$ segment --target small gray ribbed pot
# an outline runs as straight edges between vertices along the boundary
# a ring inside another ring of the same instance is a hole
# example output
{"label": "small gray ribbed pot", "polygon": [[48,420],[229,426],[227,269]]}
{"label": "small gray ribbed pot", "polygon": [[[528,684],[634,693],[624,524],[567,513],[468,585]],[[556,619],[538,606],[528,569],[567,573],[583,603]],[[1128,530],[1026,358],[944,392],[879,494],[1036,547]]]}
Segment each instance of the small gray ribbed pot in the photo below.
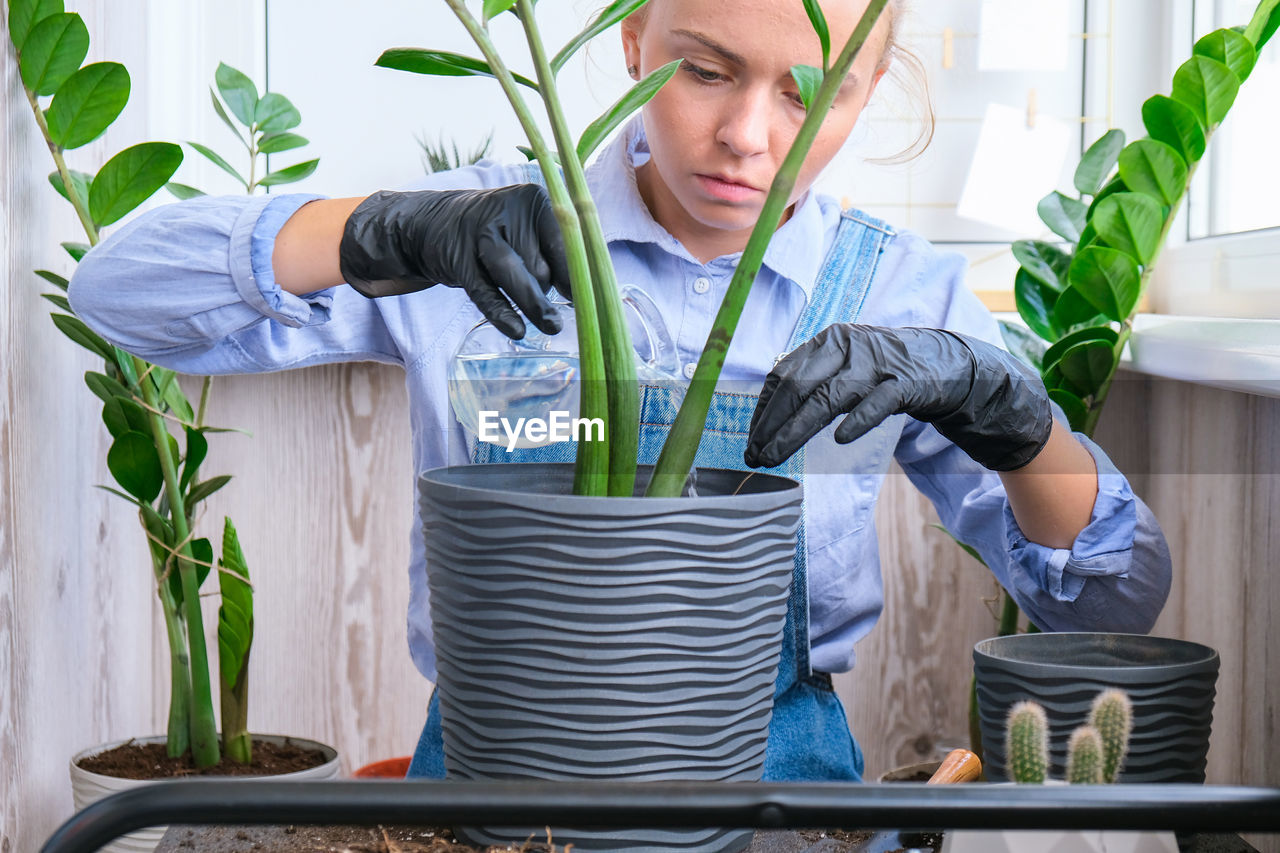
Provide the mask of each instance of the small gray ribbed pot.
{"label": "small gray ribbed pot", "polygon": [[[734,781],[759,780],[763,764],[800,512],[802,487],[789,478],[717,469],[697,470],[698,498],[591,498],[572,495],[573,464],[529,463],[468,466],[431,470],[419,478],[447,772],[450,778],[577,780],[592,779]],[[552,828],[553,842],[583,851],[734,851],[748,845],[752,833],[741,829],[675,830],[644,828],[622,831]],[[458,827],[459,835],[476,844],[522,843],[545,832],[539,828]],[[652,469],[641,467],[641,485]]]}
{"label": "small gray ribbed pot", "polygon": [[1132,700],[1133,720],[1129,749],[1119,782],[1204,782],[1219,659],[1213,648],[1189,641],[1143,635],[1100,633],[1034,633],[992,638],[978,642],[974,649],[976,685],[985,772],[990,781],[1006,779],[1004,738],[1008,711],[1018,701],[1030,698],[1044,707],[1049,723],[1051,775],[1064,778],[1067,746],[1071,732],[1086,721],[1095,695],[1108,687],[1122,688]]}

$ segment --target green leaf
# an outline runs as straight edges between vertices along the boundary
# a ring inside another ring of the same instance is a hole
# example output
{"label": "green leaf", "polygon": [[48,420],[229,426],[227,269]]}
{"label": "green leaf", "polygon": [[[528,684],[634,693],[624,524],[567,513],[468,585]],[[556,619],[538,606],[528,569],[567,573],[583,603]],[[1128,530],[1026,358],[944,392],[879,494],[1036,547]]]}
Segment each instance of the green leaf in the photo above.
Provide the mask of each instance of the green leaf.
{"label": "green leaf", "polygon": [[[148,503],[139,503],[139,513],[145,530],[148,535],[148,542],[154,561],[160,566],[164,566],[170,555],[169,549],[173,547],[175,538],[170,523],[165,519]],[[169,579],[170,589],[176,605],[180,606],[182,598],[181,582],[175,582],[178,574],[174,570]],[[107,487],[101,487],[124,497],[121,493]]]}
{"label": "green leaf", "polygon": [[112,487],[98,484],[94,487],[119,497],[125,500],[135,506],[142,506],[138,500],[132,496]]}
{"label": "green leaf", "polygon": [[57,287],[65,292],[68,289],[69,283],[67,279],[57,274],[47,270],[34,270],[35,274],[50,283]]}
{"label": "green leaf", "polygon": [[1097,311],[1080,292],[1072,287],[1068,287],[1059,297],[1053,308],[1053,323],[1059,337],[1066,336],[1083,327],[1100,325],[1106,322],[1106,318]]}
{"label": "green leaf", "polygon": [[931,526],[944,532],[967,554],[984,566],[987,565],[978,552],[971,546],[961,541],[944,526],[934,523]]}
{"label": "green leaf", "polygon": [[91,330],[79,318],[69,314],[55,314],[51,315],[55,326],[74,342],[108,360],[114,359],[114,350],[112,346]]}
{"label": "green leaf", "polygon": [[129,431],[135,431],[149,436],[151,427],[148,413],[136,400],[127,396],[117,396],[104,404],[102,419],[110,434],[115,438]]}
{"label": "green leaf", "polygon": [[572,55],[594,37],[625,18],[644,5],[648,0],[616,0],[607,7],[555,55],[551,61],[551,66],[554,71],[558,72]]}
{"label": "green leaf", "polygon": [[108,467],[116,481],[125,491],[142,501],[150,503],[158,496],[163,485],[163,474],[160,461],[153,442],[147,435],[136,431],[127,431],[115,438],[107,456]]}
{"label": "green leaf", "polygon": [[1111,248],[1091,246],[1078,251],[1071,265],[1069,275],[1072,288],[1079,291],[1091,305],[1112,321],[1121,322],[1127,320],[1137,303],[1141,287],[1141,276],[1138,264],[1128,253]]}
{"label": "green leaf", "polygon": [[181,147],[171,143],[150,142],[139,144],[126,149],[113,157],[104,165],[95,178],[90,193],[90,214],[96,225],[105,226],[115,222],[133,210],[166,184],[182,162],[183,156]]}
{"label": "green leaf", "polygon": [[486,25],[493,18],[512,8],[515,4],[516,0],[484,0],[483,5],[483,20]]}
{"label": "green leaf", "polygon": [[1151,137],[1174,148],[1188,164],[1194,164],[1203,158],[1207,147],[1207,139],[1200,122],[1190,108],[1166,96],[1156,95],[1144,102],[1142,112],[1144,126]]}
{"label": "green leaf", "polygon": [[81,17],[73,12],[47,16],[35,24],[25,40],[19,56],[19,70],[24,86],[38,95],[52,95],[78,69],[87,55],[89,46],[89,33]]}
{"label": "green leaf", "polygon": [[194,422],[194,412],[180,385],[176,379],[167,383],[160,391],[161,398],[168,407],[171,413],[185,425]]}
{"label": "green leaf", "polygon": [[[823,69],[827,69],[830,64],[829,58],[830,50],[830,37],[828,25],[823,12],[816,0],[803,0],[805,9],[812,25],[819,38],[822,50],[823,60]],[[806,106],[810,103],[806,99]]]}
{"label": "green leaf", "polygon": [[1020,240],[1012,243],[1012,250],[1015,257],[1027,272],[1042,283],[1056,292],[1061,292],[1067,285],[1066,275],[1071,259],[1069,255],[1054,245],[1043,241],[1034,241]]}
{"label": "green leaf", "polygon": [[586,128],[577,144],[577,154],[579,161],[584,163],[597,146],[619,125],[629,116],[645,104],[666,84],[679,68],[681,61],[676,60],[661,67],[648,75],[631,88],[616,102]]}
{"label": "green leaf", "polygon": [[188,144],[194,149],[233,177],[248,190],[248,181],[233,167],[223,158],[211,149],[204,145],[193,141],[188,141]]}
{"label": "green leaf", "polygon": [[1072,430],[1077,431],[1083,431],[1088,415],[1088,411],[1082,400],[1077,396],[1069,391],[1059,388],[1048,389],[1049,397],[1062,408]]}
{"label": "green leaf", "polygon": [[1116,362],[1113,346],[1103,341],[1092,341],[1078,344],[1067,350],[1057,362],[1055,366],[1073,387],[1079,390],[1082,398],[1094,396],[1115,370]]}
{"label": "green leaf", "polygon": [[112,62],[101,62],[87,65],[75,72],[58,90],[47,113],[50,134],[56,144],[67,150],[81,147],[100,137],[120,114],[129,100],[131,83],[125,66]]}
{"label": "green leaf", "polygon": [[84,378],[86,384],[92,392],[106,403],[117,397],[131,398],[130,392],[116,380],[104,374],[90,371],[85,373]]}
{"label": "green leaf", "polygon": [[[536,153],[530,148],[526,146],[516,146],[518,151],[524,155],[528,161],[532,162],[538,160]],[[560,159],[557,152],[553,148],[550,152],[551,159],[557,166],[560,165]]]}
{"label": "green leaf", "polygon": [[191,540],[191,557],[195,560],[196,580],[197,589],[201,587],[214,567],[214,553],[210,539],[202,538]]}
{"label": "green leaf", "polygon": [[1173,79],[1172,98],[1190,108],[1206,132],[1211,132],[1225,118],[1239,91],[1240,82],[1230,68],[1218,61],[1201,56],[1193,56],[1180,66]]}
{"label": "green leaf", "polygon": [[231,111],[242,124],[249,128],[254,122],[254,114],[258,99],[257,87],[248,76],[225,63],[220,63],[215,73],[215,82],[219,92]]}
{"label": "green leaf", "polygon": [[298,148],[309,144],[309,140],[299,135],[291,133],[270,133],[261,138],[258,145],[260,153],[277,153]]}
{"label": "green leaf", "polygon": [[[419,48],[397,48],[384,51],[375,63],[376,66],[384,67],[432,76],[471,76],[494,77],[491,68],[486,61],[449,52],[424,50]],[[537,91],[539,86],[527,77],[512,73],[514,81]]]}
{"label": "green leaf", "polygon": [[1081,343],[1093,341],[1103,341],[1113,348],[1118,340],[1118,333],[1109,326],[1093,326],[1078,330],[1068,335],[1047,349],[1043,358],[1044,369],[1048,371],[1057,365],[1066,352]]}
{"label": "green leaf", "polygon": [[78,263],[91,248],[87,243],[71,242],[63,242],[60,244],[74,260]]}
{"label": "green leaf", "polygon": [[1001,319],[998,323],[1000,328],[1002,339],[1010,352],[1032,367],[1039,371],[1046,348],[1045,342],[1037,334],[1029,330],[1027,326]]}
{"label": "green leaf", "polygon": [[297,182],[309,176],[316,170],[319,160],[313,159],[267,174],[257,181],[257,185],[268,186]]}
{"label": "green leaf", "polygon": [[1015,299],[1019,315],[1036,334],[1048,341],[1054,341],[1057,337],[1051,321],[1053,307],[1058,298],[1057,292],[1045,285],[1023,268],[1019,268],[1015,280]]}
{"label": "green leaf", "polygon": [[806,110],[810,108],[823,81],[823,71],[813,66],[803,65],[795,65],[790,68],[792,77],[796,84],[802,101]]}
{"label": "green leaf", "polygon": [[1072,244],[1077,243],[1086,224],[1088,207],[1082,202],[1069,197],[1055,190],[1043,198],[1038,204],[1037,211],[1042,221],[1056,234]]}
{"label": "green leaf", "polygon": [[[87,206],[88,193],[94,176],[75,170],[68,170],[71,179],[72,189],[78,202]],[[58,172],[54,171],[49,174],[48,179],[50,183],[59,194],[68,201],[73,201],[68,195],[61,176]]]}
{"label": "green leaf", "polygon": [[1241,84],[1249,77],[1257,61],[1257,51],[1251,41],[1240,33],[1230,29],[1220,29],[1206,35],[1196,42],[1193,49],[1193,55],[1206,57],[1228,66]]}
{"label": "green leaf", "polygon": [[1166,207],[1171,207],[1180,200],[1187,188],[1188,176],[1187,164],[1176,150],[1165,143],[1152,139],[1141,139],[1127,146],[1121,154],[1119,160],[1119,175],[1131,190],[1149,195]]}
{"label": "green leaf", "polygon": [[1118,174],[1117,175],[1104,186],[1093,199],[1088,209],[1086,230],[1082,233],[1082,241],[1091,228],[1096,236],[1096,230],[1093,220],[1098,205],[1105,199],[1112,195],[1130,191]]}
{"label": "green leaf", "polygon": [[[208,454],[208,442],[201,430],[186,426],[185,430],[187,451],[180,478],[180,486],[184,491],[198,471],[201,464]],[[188,499],[188,513],[194,504]]]}
{"label": "green leaf", "polygon": [[73,312],[69,302],[66,296],[59,294],[49,294],[47,293],[40,296],[60,309],[69,313]]}
{"label": "green leaf", "polygon": [[254,115],[258,131],[264,133],[277,133],[286,131],[298,126],[301,122],[301,117],[299,112],[293,104],[283,95],[268,92],[256,104]]}
{"label": "green leaf", "polygon": [[1244,34],[1254,45],[1259,52],[1280,27],[1280,3],[1275,0],[1265,0],[1258,6],[1250,23],[1245,29]]}
{"label": "green leaf", "polygon": [[[219,584],[223,602],[219,615],[219,655],[220,673],[224,683],[235,684],[249,652],[253,633],[253,603],[247,563],[240,545],[237,532],[231,520],[228,516],[224,521],[222,556],[219,562]],[[223,630],[224,625],[227,629],[225,636]]]}
{"label": "green leaf", "polygon": [[203,191],[185,184],[171,181],[164,186],[168,191],[180,200],[185,200],[206,195]]}
{"label": "green leaf", "polygon": [[1077,167],[1074,177],[1074,185],[1078,191],[1084,195],[1096,195],[1102,187],[1115,166],[1118,157],[1125,144],[1125,135],[1122,130],[1112,129],[1101,137],[1086,151]]}
{"label": "green leaf", "polygon": [[1108,196],[1099,203],[1091,220],[1102,240],[1112,247],[1130,255],[1142,265],[1148,265],[1158,249],[1163,225],[1163,213],[1160,203],[1148,195],[1132,192],[1125,192]]}
{"label": "green leaf", "polygon": [[212,87],[210,87],[210,93],[211,101],[216,113],[219,117],[241,143],[247,149],[248,145],[240,130],[227,113],[221,101]]}
{"label": "green leaf", "polygon": [[224,486],[232,479],[230,475],[218,475],[207,480],[199,482],[192,486],[188,494],[188,502],[197,503],[206,499]]}
{"label": "green leaf", "polygon": [[23,51],[24,44],[35,24],[48,17],[61,14],[65,11],[62,0],[10,0],[8,12],[8,28],[11,41],[19,53]]}

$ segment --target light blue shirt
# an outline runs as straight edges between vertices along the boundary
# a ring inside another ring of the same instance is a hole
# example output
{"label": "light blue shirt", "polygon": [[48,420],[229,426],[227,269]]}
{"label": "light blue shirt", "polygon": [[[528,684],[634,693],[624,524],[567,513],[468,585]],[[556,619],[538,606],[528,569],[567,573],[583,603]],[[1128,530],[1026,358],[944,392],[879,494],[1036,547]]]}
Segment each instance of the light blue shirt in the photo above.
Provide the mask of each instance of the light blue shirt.
{"label": "light blue shirt", "polygon": [[[289,195],[201,198],[154,209],[124,226],[83,258],[68,290],[74,310],[105,339],[152,362],[193,375],[261,372],[343,361],[369,360],[402,365],[406,371],[415,471],[469,462],[466,436],[452,415],[446,391],[447,367],[462,336],[483,318],[461,290],[439,286],[418,293],[370,301],[345,285],[300,297],[282,291],[270,266],[275,236],[294,211],[318,195]],[[836,445],[829,426],[806,447],[806,509],[812,661],[818,671],[837,672],[852,668],[855,642],[871,630],[884,604],[873,509],[891,459],[896,458],[912,482],[934,503],[945,527],[976,548],[1032,620],[1045,629],[1147,632],[1168,595],[1171,571],[1167,547],[1155,519],[1099,448],[1082,437],[1099,466],[1099,491],[1091,519],[1070,550],[1047,548],[1026,540],[1012,515],[999,476],[980,467],[930,426],[898,414],[851,446]],[[635,284],[651,295],[675,339],[681,365],[696,363],[739,255],[699,263],[651,217],[636,188],[634,168],[648,158],[641,123],[635,119],[587,171],[621,284]],[[726,360],[722,383],[757,392],[800,318],[841,215],[835,200],[809,192],[771,242]],[[942,327],[1001,344],[996,321],[965,285],[963,258],[939,252],[919,235],[902,230],[880,260],[860,321],[874,325]],[[415,523],[410,566],[409,646],[415,663],[428,679],[435,676],[422,532]],[[522,167],[488,162],[426,177],[408,189],[494,188],[524,180]]]}

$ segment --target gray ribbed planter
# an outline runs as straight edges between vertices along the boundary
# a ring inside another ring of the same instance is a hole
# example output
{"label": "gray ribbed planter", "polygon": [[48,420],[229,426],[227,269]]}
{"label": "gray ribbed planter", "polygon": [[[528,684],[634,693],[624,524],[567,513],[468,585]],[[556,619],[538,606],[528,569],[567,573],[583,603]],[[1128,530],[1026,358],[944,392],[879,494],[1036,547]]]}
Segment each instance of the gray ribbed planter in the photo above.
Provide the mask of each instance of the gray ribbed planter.
{"label": "gray ribbed planter", "polygon": [[989,781],[1005,780],[1004,722],[1011,705],[1023,699],[1032,699],[1044,706],[1050,726],[1051,776],[1064,777],[1066,745],[1072,731],[1086,720],[1093,698],[1102,690],[1114,686],[1126,691],[1133,703],[1133,725],[1129,752],[1119,780],[1126,782],[1204,782],[1219,659],[1216,651],[1204,645],[1181,640],[1141,635],[1097,633],[1039,633],[985,639],[974,646],[974,657],[985,772]]}
{"label": "gray ribbed planter", "polygon": [[[420,480],[447,773],[462,779],[589,779],[743,781],[760,779],[802,502],[799,484],[779,477],[715,469],[698,470],[698,498],[585,498],[571,495],[573,464],[535,463],[466,466],[429,471]],[[741,830],[668,830],[603,831],[553,827],[553,841],[583,850],[726,851],[745,848],[752,833]],[[460,834],[476,843],[522,843],[528,836],[543,837],[543,828],[459,828]]]}

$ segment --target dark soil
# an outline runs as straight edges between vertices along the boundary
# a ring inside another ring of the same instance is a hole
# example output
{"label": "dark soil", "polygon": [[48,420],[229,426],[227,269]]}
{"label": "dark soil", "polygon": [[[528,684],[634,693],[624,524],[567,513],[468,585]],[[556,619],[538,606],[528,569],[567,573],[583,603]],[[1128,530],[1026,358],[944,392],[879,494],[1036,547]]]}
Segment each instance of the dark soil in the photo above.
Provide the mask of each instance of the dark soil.
{"label": "dark soil", "polygon": [[324,753],[318,750],[305,749],[287,740],[282,744],[255,740],[252,749],[252,762],[247,765],[236,763],[224,756],[219,763],[209,768],[196,769],[189,752],[177,758],[168,757],[165,743],[141,744],[131,741],[120,746],[81,760],[78,766],[88,771],[117,778],[144,780],[181,778],[191,776],[254,776],[277,775],[309,769],[325,762]]}

